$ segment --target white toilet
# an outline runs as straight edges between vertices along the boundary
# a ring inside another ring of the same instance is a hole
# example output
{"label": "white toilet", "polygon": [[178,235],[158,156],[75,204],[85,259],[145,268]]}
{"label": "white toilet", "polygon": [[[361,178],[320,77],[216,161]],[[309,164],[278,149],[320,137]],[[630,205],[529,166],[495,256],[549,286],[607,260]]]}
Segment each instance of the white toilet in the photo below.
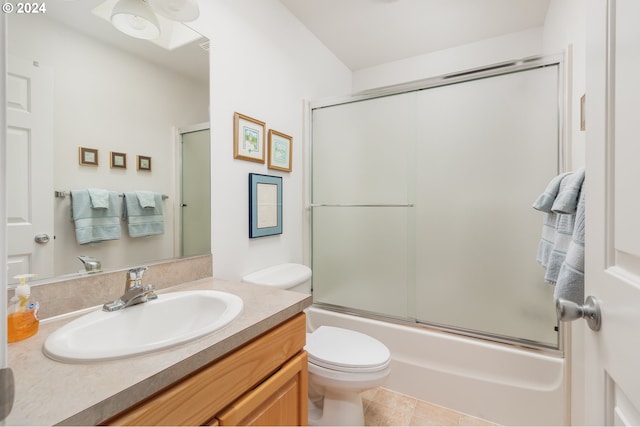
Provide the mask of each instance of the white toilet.
{"label": "white toilet", "polygon": [[[307,342],[305,348],[308,354],[309,388],[309,425],[364,425],[361,391],[381,385],[390,373],[390,352],[386,346],[379,341],[367,335],[355,331],[329,326],[321,326],[307,335]],[[311,270],[305,265],[289,263],[266,268],[243,277],[244,282],[261,285],[308,292],[309,287],[305,287],[311,276]]]}

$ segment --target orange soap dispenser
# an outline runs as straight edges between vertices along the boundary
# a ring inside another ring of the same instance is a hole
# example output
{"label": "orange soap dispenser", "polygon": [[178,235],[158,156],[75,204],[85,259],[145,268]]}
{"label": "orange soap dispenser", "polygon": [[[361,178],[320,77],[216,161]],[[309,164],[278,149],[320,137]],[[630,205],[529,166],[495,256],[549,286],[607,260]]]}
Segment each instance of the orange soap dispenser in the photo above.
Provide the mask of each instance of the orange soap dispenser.
{"label": "orange soap dispenser", "polygon": [[32,336],[37,333],[39,326],[38,303],[29,302],[30,292],[30,286],[26,284],[26,280],[36,276],[35,274],[24,274],[15,276],[14,279],[19,279],[20,283],[16,288],[14,297],[11,300],[11,305],[8,311],[9,313],[7,318],[8,338],[9,343],[22,340]]}

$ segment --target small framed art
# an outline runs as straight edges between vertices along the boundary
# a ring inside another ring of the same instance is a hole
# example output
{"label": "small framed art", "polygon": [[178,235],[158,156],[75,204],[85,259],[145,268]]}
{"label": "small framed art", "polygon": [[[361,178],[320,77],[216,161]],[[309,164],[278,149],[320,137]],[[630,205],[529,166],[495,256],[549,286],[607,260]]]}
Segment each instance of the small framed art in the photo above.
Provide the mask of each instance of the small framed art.
{"label": "small framed art", "polygon": [[264,150],[265,140],[265,123],[261,121],[252,118],[236,112],[234,115],[234,158],[261,163],[265,163],[265,154]]}
{"label": "small framed art", "polygon": [[79,164],[85,166],[98,166],[98,150],[90,148],[83,147],[79,147]]}
{"label": "small framed art", "polygon": [[110,167],[113,168],[126,169],[126,153],[110,152]]}
{"label": "small framed art", "polygon": [[139,155],[137,157],[137,170],[140,171],[151,171],[151,157]]}
{"label": "small framed art", "polygon": [[268,168],[282,171],[291,172],[292,168],[292,137],[280,132],[270,129],[268,132]]}
{"label": "small framed art", "polygon": [[282,234],[282,177],[273,176],[250,173],[249,176],[249,237],[253,238],[273,235]]}

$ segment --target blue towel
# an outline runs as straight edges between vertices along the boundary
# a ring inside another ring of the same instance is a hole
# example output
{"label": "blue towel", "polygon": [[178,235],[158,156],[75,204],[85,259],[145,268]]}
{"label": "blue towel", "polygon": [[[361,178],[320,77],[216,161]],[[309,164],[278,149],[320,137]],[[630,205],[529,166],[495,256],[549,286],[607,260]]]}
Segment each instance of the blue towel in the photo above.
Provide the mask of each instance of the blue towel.
{"label": "blue towel", "polygon": [[579,170],[562,180],[561,187],[553,204],[551,209],[553,212],[565,214],[576,214],[578,202],[585,176],[585,172],[584,168],[579,169]]}
{"label": "blue towel", "polygon": [[544,191],[536,200],[533,205],[533,208],[540,211],[550,213],[548,212],[552,212],[552,207],[560,189],[560,183],[572,172],[567,172],[557,176],[551,180]]}
{"label": "blue towel", "polygon": [[[559,194],[567,193],[566,188],[572,184],[573,173],[564,173],[553,179],[549,184],[542,195],[539,196],[533,208],[544,211],[542,235],[538,247],[536,259],[542,266],[546,268],[545,279],[548,283],[555,284],[563,262],[564,262],[569,245],[571,242],[574,226],[574,215],[555,212],[552,208]],[[554,197],[553,201],[550,197]]]}
{"label": "blue towel", "polygon": [[164,221],[162,205],[162,196],[159,192],[154,194],[155,203],[155,207],[151,208],[143,208],[137,195],[136,192],[125,192],[122,213],[122,219],[127,221],[129,235],[132,237],[140,237],[164,234]]}
{"label": "blue towel", "polygon": [[109,205],[109,191],[101,189],[88,189],[89,194],[91,201],[91,207],[98,209],[107,209]]}
{"label": "blue towel", "polygon": [[554,299],[561,298],[577,303],[581,306],[584,302],[584,271],[585,249],[585,199],[584,188],[582,185],[576,210],[575,223],[572,240],[568,248],[565,259],[559,272],[554,293]]}
{"label": "blue towel", "polygon": [[120,200],[117,192],[108,192],[108,204],[107,208],[96,208],[92,207],[91,197],[88,190],[71,190],[71,217],[75,224],[76,237],[78,244],[84,244],[108,240],[120,239]]}
{"label": "blue towel", "polygon": [[149,191],[135,191],[136,195],[142,208],[154,208],[156,207],[155,200],[155,195],[156,193]]}

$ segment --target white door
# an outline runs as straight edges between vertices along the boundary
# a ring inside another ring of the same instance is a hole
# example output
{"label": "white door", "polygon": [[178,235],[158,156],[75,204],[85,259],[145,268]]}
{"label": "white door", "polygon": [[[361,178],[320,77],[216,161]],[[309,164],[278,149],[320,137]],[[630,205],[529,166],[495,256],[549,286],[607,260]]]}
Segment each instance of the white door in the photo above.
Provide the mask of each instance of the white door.
{"label": "white door", "polygon": [[[588,3],[587,26],[587,49],[586,124],[587,139],[586,184],[586,282],[585,295],[593,295],[600,303],[602,318],[601,330],[597,332],[581,327],[576,330],[584,332],[584,390],[574,390],[574,398],[584,392],[584,399],[576,404],[581,405],[585,423],[599,425],[640,425],[640,126],[640,0],[592,0]],[[575,360],[583,355],[574,355]]]}
{"label": "white door", "polygon": [[[52,277],[54,264],[53,249],[53,203],[54,199],[53,178],[53,79],[51,70],[41,66],[34,61],[29,61],[9,56],[8,61],[7,90],[7,163],[6,167],[7,187],[7,238],[9,271],[9,283],[15,283],[12,277],[18,274],[33,273],[46,277]],[[38,235],[40,242],[35,241]]]}

